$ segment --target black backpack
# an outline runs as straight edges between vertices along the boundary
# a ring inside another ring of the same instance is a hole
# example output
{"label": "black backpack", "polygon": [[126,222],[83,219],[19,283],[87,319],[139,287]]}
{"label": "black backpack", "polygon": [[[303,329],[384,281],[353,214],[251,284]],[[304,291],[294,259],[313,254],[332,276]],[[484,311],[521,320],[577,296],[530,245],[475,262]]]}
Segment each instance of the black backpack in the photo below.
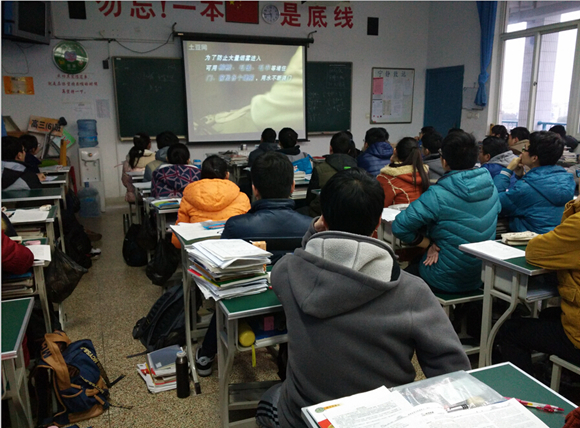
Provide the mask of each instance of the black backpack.
{"label": "black backpack", "polygon": [[91,242],[82,225],[75,220],[75,221],[69,223],[68,227],[64,236],[67,255],[76,263],[86,269],[89,269],[92,265],[92,261],[89,255],[92,248]]}
{"label": "black backpack", "polygon": [[147,251],[138,244],[137,238],[140,232],[141,225],[137,224],[132,224],[126,234],[124,239],[122,251],[124,259],[127,265],[135,267],[138,267],[147,265]]}
{"label": "black backpack", "polygon": [[184,295],[182,285],[178,284],[166,291],[155,303],[150,310],[147,316],[138,320],[133,330],[133,335],[134,339],[139,339],[149,352],[176,344],[181,346],[185,345],[185,324]]}
{"label": "black backpack", "polygon": [[154,285],[163,286],[175,272],[180,262],[180,252],[171,242],[171,234],[167,234],[165,238],[158,243],[154,255],[148,264],[146,270],[147,277],[151,280]]}

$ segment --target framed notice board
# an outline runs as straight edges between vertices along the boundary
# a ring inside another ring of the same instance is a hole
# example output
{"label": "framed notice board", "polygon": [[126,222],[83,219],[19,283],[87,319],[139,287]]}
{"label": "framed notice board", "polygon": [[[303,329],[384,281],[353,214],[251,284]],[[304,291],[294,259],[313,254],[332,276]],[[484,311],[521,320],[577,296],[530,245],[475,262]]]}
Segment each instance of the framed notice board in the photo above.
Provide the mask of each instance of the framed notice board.
{"label": "framed notice board", "polygon": [[187,121],[186,98],[184,68],[182,59],[173,58],[113,57],[113,64],[115,92],[119,135],[121,139],[131,139],[138,132],[145,132],[153,137],[163,131],[171,131],[181,138],[185,138],[187,134]]}
{"label": "framed notice board", "polygon": [[306,93],[307,127],[309,133],[336,132],[350,129],[351,125],[352,72],[352,62],[307,62],[306,68],[307,84]]}
{"label": "framed notice board", "polygon": [[371,107],[371,115],[370,124],[391,123],[411,123],[412,119],[413,98],[414,88],[414,69],[388,68],[372,68]]}

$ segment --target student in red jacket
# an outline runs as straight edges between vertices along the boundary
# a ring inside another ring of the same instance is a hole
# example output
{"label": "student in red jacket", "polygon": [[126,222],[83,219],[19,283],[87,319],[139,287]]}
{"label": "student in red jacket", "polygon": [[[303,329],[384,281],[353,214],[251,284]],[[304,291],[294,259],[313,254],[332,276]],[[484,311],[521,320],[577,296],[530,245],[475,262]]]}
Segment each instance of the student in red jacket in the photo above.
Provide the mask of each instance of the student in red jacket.
{"label": "student in red jacket", "polygon": [[22,274],[32,267],[34,259],[32,252],[28,248],[23,245],[19,244],[8,237],[2,229],[2,246],[1,251],[2,271],[17,274]]}
{"label": "student in red jacket", "polygon": [[423,164],[421,152],[417,141],[413,138],[409,137],[405,137],[397,144],[391,159],[391,163],[382,168],[377,178],[384,190],[385,195],[384,208],[394,204],[408,204],[419,198],[420,195],[428,189],[430,183],[428,175],[429,167]]}

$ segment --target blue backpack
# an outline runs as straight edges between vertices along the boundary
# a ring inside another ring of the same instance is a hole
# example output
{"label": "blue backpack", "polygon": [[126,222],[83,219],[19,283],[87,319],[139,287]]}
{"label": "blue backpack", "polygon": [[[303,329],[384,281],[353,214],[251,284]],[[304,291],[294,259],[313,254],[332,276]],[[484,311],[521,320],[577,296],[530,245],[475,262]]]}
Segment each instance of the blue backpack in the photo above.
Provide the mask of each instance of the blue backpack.
{"label": "blue backpack", "polygon": [[312,165],[312,159],[310,155],[307,155],[303,158],[292,162],[293,167],[295,172],[300,171],[304,171],[306,175],[307,174],[311,174],[313,170]]}

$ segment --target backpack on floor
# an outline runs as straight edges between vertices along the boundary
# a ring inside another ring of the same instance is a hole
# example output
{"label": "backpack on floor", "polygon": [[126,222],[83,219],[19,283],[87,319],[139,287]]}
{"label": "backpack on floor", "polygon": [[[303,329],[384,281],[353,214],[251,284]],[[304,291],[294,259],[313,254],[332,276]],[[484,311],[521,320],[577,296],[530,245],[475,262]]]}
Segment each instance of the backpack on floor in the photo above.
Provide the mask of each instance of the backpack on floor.
{"label": "backpack on floor", "polygon": [[183,286],[178,284],[166,291],[155,303],[150,310],[147,316],[138,320],[133,330],[133,335],[134,339],[139,339],[149,352],[176,344],[181,346],[185,345],[185,322],[184,299]]}
{"label": "backpack on floor", "polygon": [[75,220],[75,222],[71,222],[64,236],[67,255],[76,263],[86,269],[89,269],[92,265],[92,260],[88,254],[91,252],[92,246],[91,242],[82,225]]}
{"label": "backpack on floor", "polygon": [[180,261],[180,251],[172,244],[171,240],[172,234],[168,234],[165,238],[158,243],[153,256],[146,269],[146,275],[151,280],[154,285],[163,286],[176,271]]}
{"label": "backpack on floor", "polygon": [[125,236],[122,249],[123,257],[127,265],[135,267],[138,267],[147,265],[147,251],[138,244],[137,238],[140,232],[141,225],[137,224],[132,224],[129,228]]}
{"label": "backpack on floor", "polygon": [[[100,415],[110,406],[108,401],[110,384],[105,371],[98,359],[91,340],[82,340],[72,343],[65,333],[61,331],[45,334],[45,340],[43,344],[39,361],[31,376],[33,379],[38,401],[38,418],[39,424],[50,424],[54,423],[60,426],[65,426]],[[56,413],[52,414],[52,407],[50,403],[51,391],[53,389],[58,401]]]}

